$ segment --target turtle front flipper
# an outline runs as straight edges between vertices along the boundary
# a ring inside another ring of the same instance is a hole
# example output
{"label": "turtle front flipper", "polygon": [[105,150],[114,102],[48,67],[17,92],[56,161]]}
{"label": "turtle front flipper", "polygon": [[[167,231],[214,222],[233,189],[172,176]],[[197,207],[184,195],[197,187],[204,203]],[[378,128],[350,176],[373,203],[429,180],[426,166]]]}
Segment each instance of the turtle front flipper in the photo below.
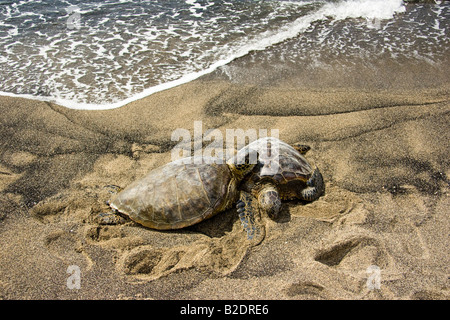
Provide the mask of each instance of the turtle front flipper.
{"label": "turtle front flipper", "polygon": [[316,168],[309,180],[307,182],[307,187],[302,190],[300,196],[301,199],[307,201],[313,201],[317,199],[324,193],[325,189],[325,187],[322,175],[319,170],[320,169]]}
{"label": "turtle front flipper", "polygon": [[248,193],[244,191],[240,191],[240,198],[236,205],[237,210],[239,217],[244,229],[247,233],[247,239],[251,241],[254,245],[258,245],[265,237],[265,228],[260,222],[259,216],[257,211],[252,205],[252,196]]}

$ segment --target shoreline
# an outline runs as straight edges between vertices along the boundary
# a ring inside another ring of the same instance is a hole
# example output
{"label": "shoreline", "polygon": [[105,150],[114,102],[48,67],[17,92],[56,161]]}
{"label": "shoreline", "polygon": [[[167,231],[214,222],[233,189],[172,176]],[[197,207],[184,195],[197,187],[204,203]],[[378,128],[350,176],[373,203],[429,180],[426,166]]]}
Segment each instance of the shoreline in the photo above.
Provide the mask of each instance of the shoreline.
{"label": "shoreline", "polygon": [[[449,163],[449,92],[447,83],[436,89],[373,92],[341,89],[302,90],[287,86],[267,87],[237,84],[205,77],[152,95],[117,109],[91,111],[73,110],[49,103],[19,98],[0,97],[2,143],[0,148],[0,239],[3,244],[0,250],[0,297],[4,299],[364,299],[448,299],[447,281],[449,258],[445,235],[449,227],[448,215]],[[125,186],[150,170],[170,161],[171,131],[184,127],[192,132],[195,119],[203,121],[203,129],[252,128],[279,129],[280,139],[289,143],[300,142],[313,146],[306,158],[321,169],[326,185],[326,195],[311,203],[286,202],[281,217],[275,221],[266,218],[267,236],[258,247],[248,247],[236,214],[232,209],[190,228],[167,232],[154,231],[130,223],[116,226],[98,226],[92,218],[107,209],[105,202],[111,195],[108,185]],[[81,271],[81,287],[75,291],[67,287],[67,267],[77,265]],[[374,265],[381,269],[381,287],[375,291],[367,287],[368,267]]]}

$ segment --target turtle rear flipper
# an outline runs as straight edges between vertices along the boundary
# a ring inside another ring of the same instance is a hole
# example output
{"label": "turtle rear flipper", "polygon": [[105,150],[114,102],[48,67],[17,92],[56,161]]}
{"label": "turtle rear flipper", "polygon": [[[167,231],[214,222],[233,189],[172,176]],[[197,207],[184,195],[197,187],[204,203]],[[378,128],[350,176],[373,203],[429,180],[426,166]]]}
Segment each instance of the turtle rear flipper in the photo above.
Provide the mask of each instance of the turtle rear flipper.
{"label": "turtle rear flipper", "polygon": [[302,190],[300,196],[301,199],[307,201],[313,201],[317,199],[324,193],[325,189],[325,187],[322,175],[319,170],[320,169],[316,168],[311,177],[307,182],[307,187]]}
{"label": "turtle rear flipper", "polygon": [[265,228],[260,222],[257,210],[256,211],[252,205],[252,196],[248,193],[244,191],[240,191],[240,198],[236,205],[237,210],[239,217],[244,229],[247,233],[247,239],[255,245],[261,243],[265,236]]}
{"label": "turtle rear flipper", "polygon": [[95,218],[95,222],[101,225],[114,225],[123,224],[127,222],[127,219],[115,212],[111,211],[107,212],[103,212],[98,214]]}

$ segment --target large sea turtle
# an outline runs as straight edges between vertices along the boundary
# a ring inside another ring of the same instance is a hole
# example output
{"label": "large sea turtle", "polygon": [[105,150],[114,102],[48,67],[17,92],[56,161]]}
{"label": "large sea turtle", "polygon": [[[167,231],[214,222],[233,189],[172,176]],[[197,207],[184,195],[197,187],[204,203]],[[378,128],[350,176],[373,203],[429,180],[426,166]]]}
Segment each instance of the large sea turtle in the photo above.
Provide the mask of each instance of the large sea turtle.
{"label": "large sea turtle", "polygon": [[[137,223],[150,228],[162,230],[183,228],[192,225],[209,218],[231,207],[239,198],[238,185],[247,173],[251,171],[255,164],[250,164],[247,158],[235,163],[220,163],[219,159],[200,157],[190,157],[174,161],[153,170],[142,178],[132,183],[112,198],[109,202],[110,207],[117,213],[121,213]],[[117,223],[116,214],[110,212],[100,214],[98,218],[100,223],[104,224]]]}
{"label": "large sea turtle", "polygon": [[266,137],[255,141],[238,151],[236,157],[241,158],[253,154],[258,154],[257,164],[241,183],[240,190],[240,198],[236,205],[240,219],[250,238],[263,236],[264,230],[260,224],[255,221],[256,216],[255,208],[252,204],[253,200],[257,200],[257,206],[263,215],[267,214],[270,218],[275,218],[281,209],[282,204],[281,200],[290,200],[297,199],[305,201],[314,201],[324,193],[325,188],[322,176],[318,168],[313,169],[303,156],[311,147],[297,143],[291,146],[274,137]]}

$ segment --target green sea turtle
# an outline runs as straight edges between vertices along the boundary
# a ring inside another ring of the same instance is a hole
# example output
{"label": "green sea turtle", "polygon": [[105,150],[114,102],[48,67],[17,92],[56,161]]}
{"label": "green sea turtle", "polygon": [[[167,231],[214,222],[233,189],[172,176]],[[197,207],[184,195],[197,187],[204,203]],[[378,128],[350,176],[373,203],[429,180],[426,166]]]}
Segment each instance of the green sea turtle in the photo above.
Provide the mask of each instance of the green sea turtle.
{"label": "green sea turtle", "polygon": [[260,224],[255,222],[255,208],[252,204],[253,200],[257,201],[257,206],[263,215],[267,214],[270,218],[275,218],[281,209],[282,204],[281,200],[290,200],[297,199],[305,201],[313,201],[319,198],[324,192],[325,188],[322,176],[318,168],[313,169],[303,155],[309,150],[309,146],[299,144],[289,145],[274,137],[267,137],[255,141],[238,151],[236,157],[245,157],[250,154],[258,154],[257,164],[241,183],[240,190],[240,198],[236,205],[240,219],[250,239],[264,233]]}
{"label": "green sea turtle", "polygon": [[103,213],[98,217],[100,224],[117,224],[117,217],[114,213],[119,213],[144,226],[158,230],[177,229],[187,227],[209,218],[231,207],[239,198],[238,186],[244,176],[252,170],[255,164],[250,164],[247,158],[235,163],[221,163],[216,158],[190,157],[174,161],[151,171],[144,177],[132,183],[112,198],[108,203],[114,212]]}

